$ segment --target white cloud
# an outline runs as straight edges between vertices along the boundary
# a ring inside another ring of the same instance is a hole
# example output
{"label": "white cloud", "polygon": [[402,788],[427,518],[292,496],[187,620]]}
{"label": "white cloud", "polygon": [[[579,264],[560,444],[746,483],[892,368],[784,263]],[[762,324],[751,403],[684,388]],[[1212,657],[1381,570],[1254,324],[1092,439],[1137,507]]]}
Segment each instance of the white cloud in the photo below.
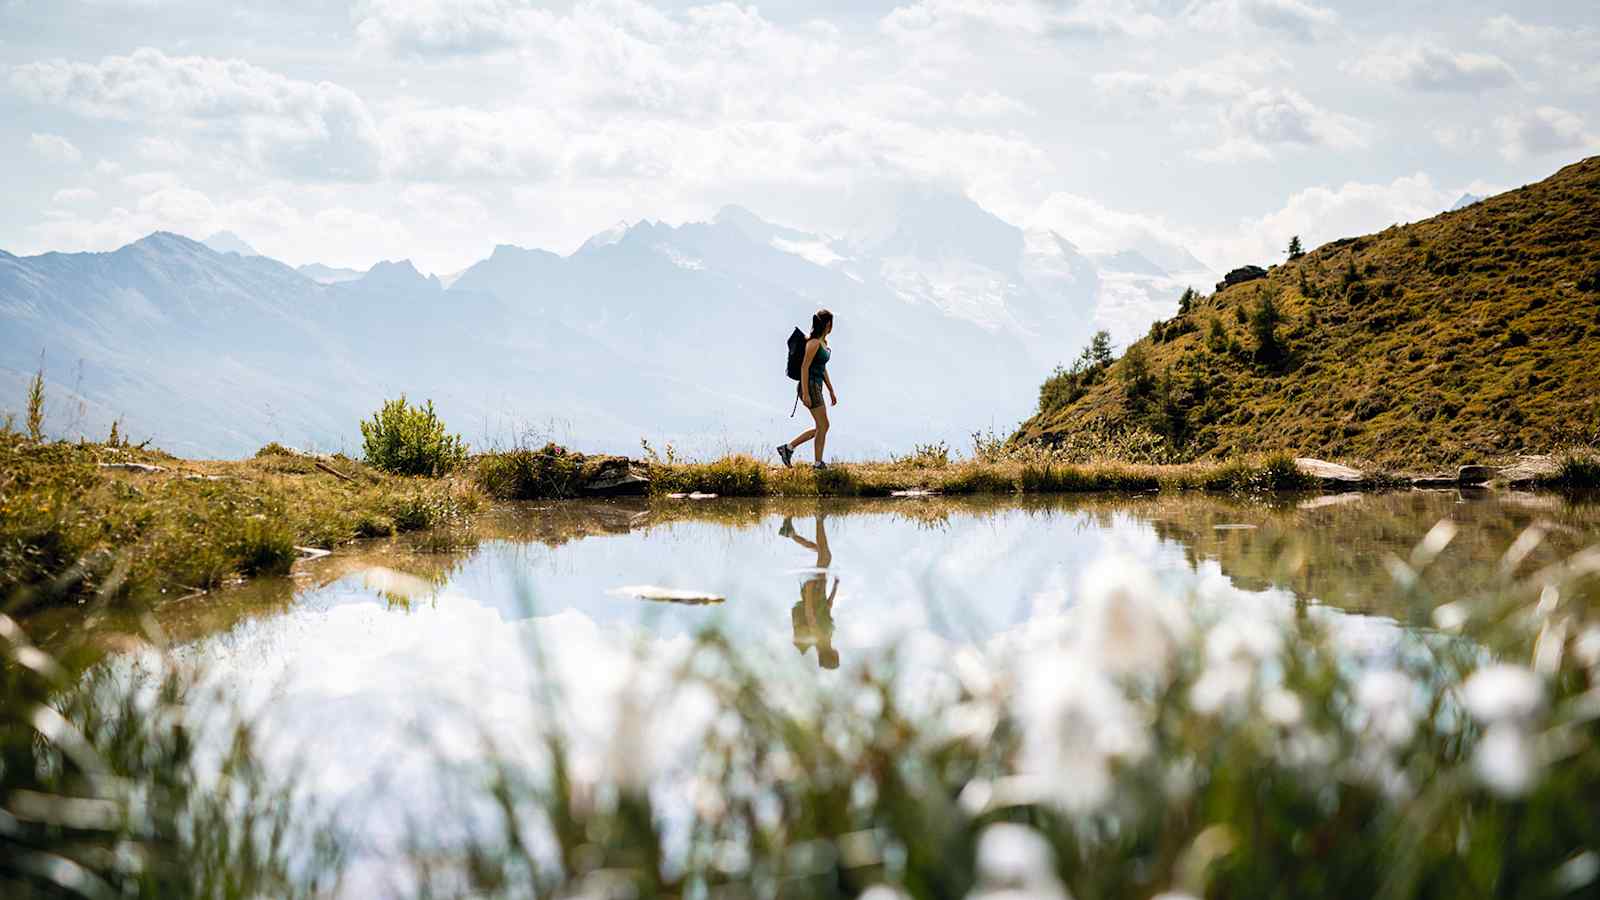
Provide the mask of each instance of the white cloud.
{"label": "white cloud", "polygon": [[1219,119],[1219,143],[1194,153],[1196,157],[1205,161],[1222,162],[1271,159],[1276,148],[1287,146],[1322,146],[1340,149],[1365,147],[1369,140],[1369,127],[1356,118],[1322,109],[1292,89],[1257,88],[1229,103]]}
{"label": "white cloud", "polygon": [[1579,29],[1577,35],[1571,31],[1553,27],[1526,23],[1509,14],[1502,14],[1487,19],[1482,29],[1483,36],[1495,41],[1511,41],[1540,46],[1552,44],[1580,36],[1591,29]]}
{"label": "white cloud", "polygon": [[1272,51],[1232,52],[1206,63],[1188,64],[1162,75],[1122,70],[1093,75],[1092,82],[1098,93],[1108,99],[1139,102],[1163,106],[1177,106],[1231,100],[1251,93],[1265,76],[1281,73],[1292,68],[1287,60]]}
{"label": "white cloud", "polygon": [[1392,225],[1430,217],[1447,209],[1466,189],[1446,190],[1439,188],[1426,173],[1418,173],[1383,184],[1348,182],[1338,187],[1312,187],[1293,194],[1281,209],[1260,217],[1243,219],[1231,235],[1219,238],[1197,235],[1190,240],[1195,252],[1222,269],[1250,263],[1261,264],[1279,262],[1291,236],[1299,235],[1307,250],[1342,237],[1372,233]]}
{"label": "white cloud", "polygon": [[59,205],[71,205],[91,202],[98,199],[98,194],[95,190],[87,188],[70,188],[57,191],[52,197],[51,203]]}
{"label": "white cloud", "polygon": [[1035,114],[1025,103],[995,91],[977,92],[969,90],[963,93],[956,101],[954,109],[957,115],[969,118],[992,118]]}
{"label": "white cloud", "polygon": [[179,187],[182,183],[182,179],[175,173],[170,171],[148,171],[123,176],[120,180],[126,186],[142,193],[146,193],[159,190]]}
{"label": "white cloud", "polygon": [[1053,231],[1065,237],[1081,250],[1088,253],[1109,253],[1134,248],[1154,259],[1184,244],[1186,237],[1171,223],[1159,216],[1113,210],[1091,198],[1068,192],[1050,194],[1027,219],[1026,225],[1030,228]]}
{"label": "white cloud", "polygon": [[1448,50],[1426,41],[1400,42],[1389,41],[1350,66],[1348,70],[1366,78],[1423,91],[1446,92],[1476,92],[1513,84],[1516,80],[1515,71],[1507,62],[1493,55]]}
{"label": "white cloud", "polygon": [[1479,34],[1506,52],[1518,54],[1524,67],[1542,69],[1576,89],[1600,88],[1600,30],[1600,25],[1556,27],[1524,22],[1507,13],[1487,19]]}
{"label": "white cloud", "polygon": [[362,0],[351,9],[351,16],[358,39],[365,45],[401,55],[444,55],[488,53],[515,47],[551,24],[553,17],[527,0]]}
{"label": "white cloud", "polygon": [[1283,33],[1295,39],[1308,42],[1332,33],[1338,27],[1339,17],[1334,10],[1302,0],[1194,0],[1184,12],[1185,21],[1206,30],[1238,30],[1249,27]]}
{"label": "white cloud", "polygon": [[136,143],[135,152],[140,158],[148,162],[167,165],[182,164],[191,160],[192,154],[187,147],[169,138],[163,137],[143,137]]}
{"label": "white cloud", "polygon": [[39,102],[59,106],[88,117],[159,124],[176,124],[230,147],[252,163],[271,170],[331,179],[362,179],[376,176],[382,153],[376,125],[364,102],[351,91],[325,81],[316,83],[291,79],[240,60],[205,57],[170,57],[156,49],[142,48],[127,56],[109,56],[94,64],[54,60],[21,65],[12,70],[10,82],[21,94]]}
{"label": "white cloud", "polygon": [[1155,5],[1134,0],[1069,0],[1060,3],[1043,0],[921,0],[894,9],[880,21],[880,30],[896,41],[948,57],[960,54],[962,45],[990,31],[1046,40],[1090,38],[1097,39],[1120,36],[1151,36],[1166,31],[1168,21],[1153,11]]}
{"label": "white cloud", "polygon": [[1531,110],[1501,116],[1495,120],[1495,127],[1501,138],[1501,152],[1506,158],[1514,160],[1560,152],[1600,148],[1600,136],[1588,132],[1583,116],[1561,108],[1546,105]]}
{"label": "white cloud", "polygon": [[73,143],[61,136],[53,134],[33,133],[30,137],[29,144],[32,151],[40,157],[53,163],[74,164],[82,160],[82,153]]}
{"label": "white cloud", "polygon": [[443,180],[484,178],[523,179],[542,178],[553,170],[563,137],[540,113],[525,108],[490,111],[462,108],[420,110],[392,116],[383,126],[391,152],[385,166],[389,176],[402,179]]}

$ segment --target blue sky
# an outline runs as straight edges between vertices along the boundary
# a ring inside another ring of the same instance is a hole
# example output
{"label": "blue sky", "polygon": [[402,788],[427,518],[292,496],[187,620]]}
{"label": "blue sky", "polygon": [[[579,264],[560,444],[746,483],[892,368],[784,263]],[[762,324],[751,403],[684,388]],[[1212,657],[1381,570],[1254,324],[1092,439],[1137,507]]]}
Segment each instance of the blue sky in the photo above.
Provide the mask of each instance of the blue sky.
{"label": "blue sky", "polygon": [[1302,0],[903,0],[897,3],[648,4],[629,0],[535,3],[512,0],[233,0],[0,0],[0,147],[5,147],[0,247],[15,253],[111,248],[160,227],[200,236],[226,228],[286,262],[366,266],[379,259],[411,257],[426,271],[453,272],[505,242],[567,251],[617,220],[705,218],[729,202],[797,227],[845,233],[888,184],[931,182],[964,191],[1009,222],[1059,231],[1089,251],[1112,250],[1150,239],[1183,244],[1215,268],[1267,260],[1295,232],[1313,243],[1430,215],[1469,190],[1480,193],[1527,183],[1600,149],[1600,8],[1591,2],[1470,2],[1423,4]]}

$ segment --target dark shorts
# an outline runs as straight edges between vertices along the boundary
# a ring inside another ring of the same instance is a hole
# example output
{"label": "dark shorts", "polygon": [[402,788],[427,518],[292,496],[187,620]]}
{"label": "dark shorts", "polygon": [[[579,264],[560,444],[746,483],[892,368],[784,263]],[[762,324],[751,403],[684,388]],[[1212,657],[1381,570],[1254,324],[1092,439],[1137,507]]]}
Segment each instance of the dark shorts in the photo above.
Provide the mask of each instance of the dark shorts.
{"label": "dark shorts", "polygon": [[[808,405],[808,409],[814,409],[825,405],[825,387],[823,382],[814,382],[809,385],[810,401]],[[797,383],[797,396],[801,396],[801,402],[804,403],[804,396],[801,391],[801,387]]]}

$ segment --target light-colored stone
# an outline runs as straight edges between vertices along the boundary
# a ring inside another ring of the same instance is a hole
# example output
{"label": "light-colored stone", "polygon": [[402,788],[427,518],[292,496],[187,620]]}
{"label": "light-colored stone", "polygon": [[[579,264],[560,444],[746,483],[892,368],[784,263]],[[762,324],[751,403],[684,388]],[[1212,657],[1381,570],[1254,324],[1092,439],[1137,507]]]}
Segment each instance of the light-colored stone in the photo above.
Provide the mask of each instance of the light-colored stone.
{"label": "light-colored stone", "polygon": [[645,469],[630,461],[621,458],[604,462],[594,474],[586,478],[581,487],[582,493],[593,496],[619,496],[642,495],[648,492],[650,479]]}
{"label": "light-colored stone", "polygon": [[163,467],[147,464],[131,462],[119,462],[117,463],[98,463],[100,468],[113,470],[135,472],[145,474],[152,474],[166,471]]}
{"label": "light-colored stone", "polygon": [[1297,458],[1293,461],[1300,472],[1325,484],[1358,484],[1367,481],[1365,473],[1351,467],[1312,458]]}
{"label": "light-colored stone", "polygon": [[1519,457],[1517,462],[1509,466],[1501,467],[1498,471],[1498,478],[1507,482],[1513,486],[1523,486],[1554,478],[1560,474],[1561,464],[1555,457],[1547,455]]}

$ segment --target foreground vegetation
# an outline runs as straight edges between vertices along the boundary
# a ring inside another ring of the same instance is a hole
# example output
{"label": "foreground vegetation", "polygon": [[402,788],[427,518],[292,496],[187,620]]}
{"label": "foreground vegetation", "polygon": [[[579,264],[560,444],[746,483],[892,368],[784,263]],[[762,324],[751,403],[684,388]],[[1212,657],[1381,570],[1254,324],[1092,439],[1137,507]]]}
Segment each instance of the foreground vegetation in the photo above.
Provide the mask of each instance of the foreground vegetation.
{"label": "foreground vegetation", "polygon": [[1175,317],[1152,325],[1149,334],[1113,361],[1108,342],[1093,346],[1041,386],[1038,413],[1018,431],[1018,440],[1061,444],[1088,430],[1147,434],[1173,459],[1223,458],[1275,450],[1320,457],[1364,459],[1397,466],[1485,462],[1520,451],[1553,452],[1571,445],[1600,445],[1600,234],[1600,156],[1569,166],[1542,182],[1413,224],[1337,241],[1290,258],[1257,279],[1220,288],[1209,297],[1186,291]]}
{"label": "foreground vegetation", "polygon": [[[462,810],[479,828],[435,828],[437,819],[414,819],[402,854],[384,859],[399,897],[749,897],[886,897],[1199,898],[1549,898],[1592,895],[1600,870],[1600,620],[1581,598],[1594,596],[1600,555],[1593,549],[1528,572],[1537,528],[1508,548],[1498,577],[1474,590],[1433,593],[1433,566],[1454,535],[1447,521],[1391,566],[1395,581],[1377,605],[1410,611],[1417,632],[1303,607],[1208,605],[1203,598],[1169,594],[1126,560],[1106,559],[1082,573],[1080,605],[1068,619],[980,644],[920,648],[913,642],[864,658],[827,682],[788,680],[766,660],[710,629],[680,653],[648,648],[606,663],[635,667],[612,697],[616,725],[596,737],[549,725],[532,737],[544,753],[498,752],[484,731],[482,765],[467,769]],[[12,621],[0,619],[6,693],[0,696],[0,807],[13,817],[0,832],[0,885],[8,896],[292,896],[328,890],[362,849],[359,836],[346,836],[261,767],[248,727],[163,666],[141,679],[79,678],[69,656],[55,661],[35,650]],[[528,699],[552,707],[546,723],[577,721],[575,685],[550,680]],[[683,755],[646,752],[666,739],[687,742]],[[543,658],[562,648],[529,646]]]}
{"label": "foreground vegetation", "polygon": [[479,494],[456,479],[416,479],[391,476],[349,459],[309,457],[270,444],[253,459],[231,462],[181,460],[158,452],[110,444],[46,443],[12,431],[0,431],[0,599],[12,613],[43,605],[124,600],[136,596],[178,596],[208,590],[237,577],[286,573],[301,548],[329,549],[354,539],[427,528],[461,519],[477,507]]}

